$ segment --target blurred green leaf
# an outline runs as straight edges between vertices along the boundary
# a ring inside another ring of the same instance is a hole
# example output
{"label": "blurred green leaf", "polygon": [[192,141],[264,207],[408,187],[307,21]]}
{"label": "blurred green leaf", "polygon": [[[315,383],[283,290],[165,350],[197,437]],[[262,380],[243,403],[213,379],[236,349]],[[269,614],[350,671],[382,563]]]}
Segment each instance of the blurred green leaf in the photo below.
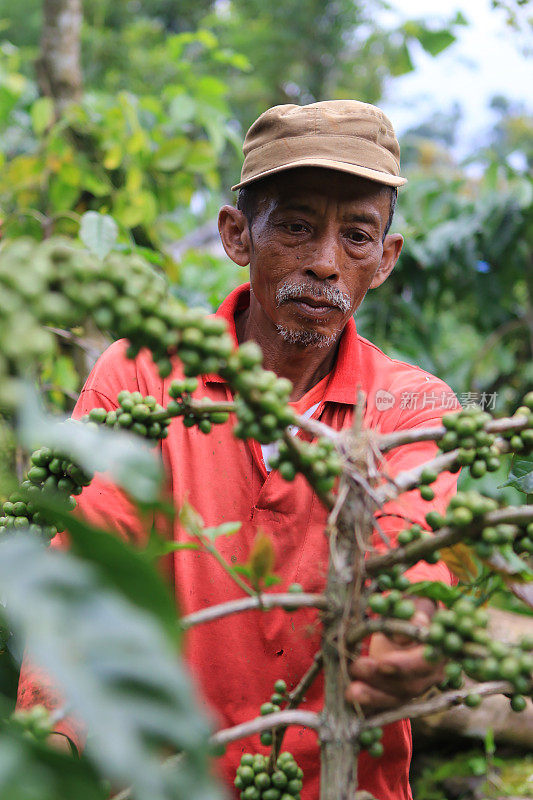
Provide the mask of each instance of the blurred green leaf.
{"label": "blurred green leaf", "polygon": [[411,58],[407,44],[403,43],[394,53],[391,58],[391,74],[394,76],[401,76],[414,70],[414,66]]}
{"label": "blurred green leaf", "polygon": [[186,156],[191,147],[187,137],[183,136],[166,141],[160,146],[155,155],[153,163],[156,168],[164,172],[171,172],[179,168],[184,162]]}
{"label": "blurred green leaf", "polygon": [[456,37],[449,30],[443,29],[435,31],[424,27],[418,33],[417,38],[421,45],[430,55],[435,56],[437,55],[456,41]]}
{"label": "blurred green leaf", "polygon": [[171,637],[177,637],[178,631],[175,600],[171,596],[169,590],[151,561],[143,552],[127,543],[114,534],[94,527],[84,520],[66,511],[64,505],[49,499],[43,493],[41,502],[38,496],[33,501],[36,506],[40,505],[53,512],[54,518],[60,523],[59,528],[66,528],[69,536],[70,552],[98,568],[99,573],[111,588],[118,591],[138,607],[146,610],[159,620]]}
{"label": "blurred green leaf", "polygon": [[[132,785],[137,800],[214,800],[221,795],[211,784],[207,761],[209,728],[195,701],[195,693],[172,645],[157,620],[143,608],[139,608],[106,586],[96,569],[69,554],[46,548],[28,535],[18,534],[0,543],[0,589],[7,608],[8,620],[16,635],[24,637],[29,656],[60,688],[69,709],[90,731],[86,747],[87,758],[110,780],[119,785]],[[176,767],[161,770],[160,753],[162,746],[187,754]]]}
{"label": "blurred green leaf", "polygon": [[69,797],[78,800],[105,800],[110,795],[102,785],[91,766],[84,760],[74,759],[68,755],[38,743],[20,734],[12,725],[4,725],[0,733],[0,796],[6,800],[64,800]]}
{"label": "blurred green leaf", "polygon": [[209,540],[213,542],[220,536],[227,536],[232,535],[239,531],[242,526],[242,522],[230,522],[224,523],[216,527],[203,528],[203,533]]}
{"label": "blurred green leaf", "polygon": [[34,132],[38,136],[42,135],[53,122],[55,117],[53,100],[49,97],[39,97],[33,104],[31,108],[31,115]]}
{"label": "blurred green leaf", "polygon": [[462,596],[462,590],[455,587],[448,586],[443,583],[427,581],[412,583],[406,593],[418,596],[427,597],[437,602],[442,602],[447,606],[451,605]]}
{"label": "blurred green leaf", "polygon": [[102,259],[113,249],[118,237],[118,228],[116,222],[111,216],[93,211],[87,211],[81,218],[79,235],[81,240],[89,250]]}
{"label": "blurred green leaf", "polygon": [[511,486],[523,493],[528,494],[533,494],[533,455],[527,456],[514,456],[512,463],[511,468],[507,482],[502,486]]}

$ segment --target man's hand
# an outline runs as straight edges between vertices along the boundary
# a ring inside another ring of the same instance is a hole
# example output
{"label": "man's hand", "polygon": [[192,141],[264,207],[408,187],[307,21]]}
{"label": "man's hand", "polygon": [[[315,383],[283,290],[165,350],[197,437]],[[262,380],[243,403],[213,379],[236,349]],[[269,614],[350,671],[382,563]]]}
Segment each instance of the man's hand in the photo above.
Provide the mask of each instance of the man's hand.
{"label": "man's hand", "polygon": [[[382,634],[376,633],[372,635],[368,656],[362,656],[353,661],[349,669],[351,677],[355,679],[347,689],[345,695],[347,701],[366,710],[383,710],[399,707],[407,701],[422,694],[433,685],[443,680],[443,663],[431,664],[423,656],[424,646],[403,637],[389,638]],[[411,621],[415,625],[422,627],[427,626],[435,610],[433,602],[424,598],[415,599],[416,612]]]}

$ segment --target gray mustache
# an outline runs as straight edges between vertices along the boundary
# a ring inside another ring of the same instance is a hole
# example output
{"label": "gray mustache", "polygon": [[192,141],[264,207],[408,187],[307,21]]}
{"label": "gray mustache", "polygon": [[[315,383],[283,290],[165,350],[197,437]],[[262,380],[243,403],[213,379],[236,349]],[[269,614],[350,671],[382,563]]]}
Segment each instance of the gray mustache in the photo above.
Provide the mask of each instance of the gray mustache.
{"label": "gray mustache", "polygon": [[297,299],[304,296],[311,297],[317,300],[325,300],[330,304],[337,306],[344,314],[351,308],[351,301],[349,295],[334,287],[328,285],[318,286],[315,283],[309,282],[294,284],[287,282],[280,287],[276,293],[276,297],[277,307],[290,300]]}

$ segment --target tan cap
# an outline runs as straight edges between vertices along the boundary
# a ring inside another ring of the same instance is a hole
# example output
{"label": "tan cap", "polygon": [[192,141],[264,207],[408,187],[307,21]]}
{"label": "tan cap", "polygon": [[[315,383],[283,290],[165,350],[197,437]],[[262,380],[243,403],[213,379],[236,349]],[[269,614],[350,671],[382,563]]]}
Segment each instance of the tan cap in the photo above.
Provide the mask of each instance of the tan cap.
{"label": "tan cap", "polygon": [[231,188],[236,190],[257,180],[279,172],[298,167],[323,167],[348,173],[391,186],[401,186],[407,182],[400,174],[400,149],[392,124],[385,114],[375,106],[353,100],[335,100],[319,102],[304,106],[288,104],[275,106],[267,110],[252,124],[245,137],[243,148],[245,158],[241,174],[241,181]]}

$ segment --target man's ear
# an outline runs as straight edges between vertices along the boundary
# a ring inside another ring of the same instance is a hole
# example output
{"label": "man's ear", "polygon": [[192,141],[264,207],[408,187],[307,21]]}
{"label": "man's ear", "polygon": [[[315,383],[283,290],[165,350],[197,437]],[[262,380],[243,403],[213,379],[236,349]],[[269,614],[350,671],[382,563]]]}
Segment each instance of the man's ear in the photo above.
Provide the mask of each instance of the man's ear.
{"label": "man's ear", "polygon": [[246,266],[250,263],[251,249],[251,238],[247,219],[243,213],[238,209],[229,205],[225,205],[220,210],[218,220],[218,227],[221,240],[226,253],[233,262],[242,267]]}
{"label": "man's ear", "polygon": [[372,289],[381,285],[388,277],[392,271],[399,257],[403,244],[403,236],[399,234],[386,235],[383,245],[383,253],[381,263],[373,278],[370,288]]}

